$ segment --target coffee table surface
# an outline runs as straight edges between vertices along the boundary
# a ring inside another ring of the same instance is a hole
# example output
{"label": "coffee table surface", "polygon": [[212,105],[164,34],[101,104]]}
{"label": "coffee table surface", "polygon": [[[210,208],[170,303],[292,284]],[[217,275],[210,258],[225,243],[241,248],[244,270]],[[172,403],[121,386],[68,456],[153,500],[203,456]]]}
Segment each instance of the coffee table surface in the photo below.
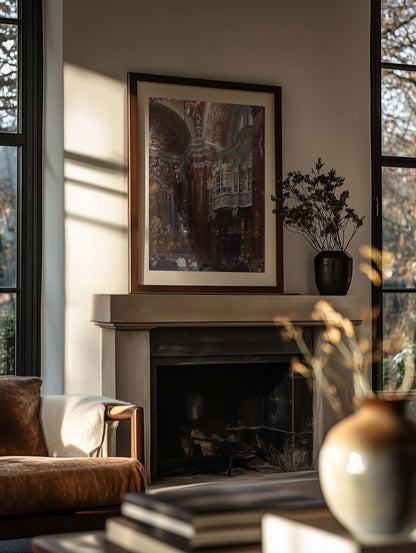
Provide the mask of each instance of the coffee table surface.
{"label": "coffee table surface", "polygon": [[[126,553],[126,550],[118,547],[106,541],[104,531],[92,531],[90,532],[60,534],[45,536],[40,536],[33,539],[32,544],[32,553]],[[237,547],[238,553],[261,553],[261,544],[250,544]],[[236,547],[228,547],[226,548],[215,548],[214,553],[236,553]]]}
{"label": "coffee table surface", "polygon": [[[33,539],[32,544],[32,549],[33,553],[126,553],[126,550],[110,543],[105,540],[105,532],[103,531],[93,531],[39,536]],[[317,473],[309,472],[305,473],[298,473],[291,475],[285,474],[269,477],[264,477],[264,481],[277,484],[282,488],[289,489],[318,498],[322,497]],[[261,553],[261,544],[249,544],[249,545],[219,548],[212,549],[213,553]],[[298,514],[295,510],[294,517]]]}
{"label": "coffee table surface", "polygon": [[89,532],[60,534],[44,536],[40,536],[33,539],[32,544],[32,549],[33,553],[121,553],[125,553],[123,550],[105,541],[105,531],[91,531]]}

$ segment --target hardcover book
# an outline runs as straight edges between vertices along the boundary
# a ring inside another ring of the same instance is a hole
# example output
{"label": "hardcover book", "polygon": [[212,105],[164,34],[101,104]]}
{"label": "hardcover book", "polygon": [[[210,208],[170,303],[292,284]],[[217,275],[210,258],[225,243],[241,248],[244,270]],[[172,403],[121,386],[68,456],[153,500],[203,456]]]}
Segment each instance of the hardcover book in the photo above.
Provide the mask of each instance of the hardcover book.
{"label": "hardcover book", "polygon": [[[189,553],[195,549],[189,545],[188,540],[180,536],[127,519],[123,517],[111,518],[106,520],[106,540],[131,553]],[[231,544],[220,548],[215,547],[215,553],[261,553],[260,536],[260,525],[257,525],[255,529],[250,530],[256,537],[254,544],[240,544],[238,532],[242,530],[232,529],[228,534]],[[212,548],[207,548],[203,547],[198,549],[198,553],[213,553]]]}

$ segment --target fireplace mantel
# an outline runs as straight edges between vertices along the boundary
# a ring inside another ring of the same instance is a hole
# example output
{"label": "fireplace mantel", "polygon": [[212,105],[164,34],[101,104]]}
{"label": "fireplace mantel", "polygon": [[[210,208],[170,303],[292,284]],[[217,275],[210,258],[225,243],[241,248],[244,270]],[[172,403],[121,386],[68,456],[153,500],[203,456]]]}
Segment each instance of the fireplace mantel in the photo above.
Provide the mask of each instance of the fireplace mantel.
{"label": "fireplace mantel", "polygon": [[[160,327],[173,328],[215,327],[219,329],[229,327],[273,327],[275,317],[286,316],[299,326],[316,327],[315,347],[319,347],[320,322],[312,319],[313,307],[318,300],[326,300],[338,311],[357,325],[361,323],[364,310],[369,307],[368,297],[362,296],[273,295],[193,295],[153,294],[95,294],[93,298],[91,321],[101,329],[101,394],[143,406],[145,414],[145,460],[147,475],[150,479],[150,414],[152,409],[151,388],[151,333]],[[334,422],[319,394],[314,395],[314,450],[316,456],[325,432]],[[128,443],[126,436],[119,441]],[[123,428],[118,434],[123,437]]]}
{"label": "fireplace mantel", "polygon": [[275,316],[288,316],[295,324],[316,326],[319,324],[311,318],[314,304],[319,300],[325,300],[332,304],[334,308],[356,324],[360,323],[363,311],[368,305],[368,299],[364,296],[327,296],[305,295],[214,295],[135,294],[95,294],[93,300],[91,321],[101,328],[126,329],[147,329],[172,326],[186,327],[199,326],[240,326],[273,325]]}

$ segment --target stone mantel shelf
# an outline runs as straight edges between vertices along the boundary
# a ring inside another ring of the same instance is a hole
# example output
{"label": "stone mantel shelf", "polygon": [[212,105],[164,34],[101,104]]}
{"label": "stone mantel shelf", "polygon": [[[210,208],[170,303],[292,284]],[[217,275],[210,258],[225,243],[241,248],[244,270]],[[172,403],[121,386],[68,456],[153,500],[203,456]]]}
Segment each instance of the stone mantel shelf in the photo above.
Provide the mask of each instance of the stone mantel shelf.
{"label": "stone mantel shelf", "polygon": [[362,320],[363,309],[368,308],[369,302],[366,296],[277,295],[226,295],[136,294],[94,294],[93,299],[91,321],[101,328],[126,329],[147,329],[172,326],[181,327],[206,326],[262,326],[273,325],[275,316],[288,316],[295,324],[319,326],[319,324],[310,317],[317,300],[325,300],[332,304],[335,309],[358,325]]}

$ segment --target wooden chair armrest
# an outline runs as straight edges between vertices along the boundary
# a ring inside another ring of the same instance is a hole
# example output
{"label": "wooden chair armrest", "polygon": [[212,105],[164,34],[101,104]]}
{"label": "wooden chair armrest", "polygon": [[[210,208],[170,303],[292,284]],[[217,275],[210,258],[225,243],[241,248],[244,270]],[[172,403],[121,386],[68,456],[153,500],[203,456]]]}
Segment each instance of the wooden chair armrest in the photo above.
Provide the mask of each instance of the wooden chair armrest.
{"label": "wooden chair armrest", "polygon": [[106,420],[130,420],[131,438],[131,457],[135,458],[144,463],[144,443],[143,412],[143,408],[132,405],[115,405],[113,406],[109,405],[106,410]]}

